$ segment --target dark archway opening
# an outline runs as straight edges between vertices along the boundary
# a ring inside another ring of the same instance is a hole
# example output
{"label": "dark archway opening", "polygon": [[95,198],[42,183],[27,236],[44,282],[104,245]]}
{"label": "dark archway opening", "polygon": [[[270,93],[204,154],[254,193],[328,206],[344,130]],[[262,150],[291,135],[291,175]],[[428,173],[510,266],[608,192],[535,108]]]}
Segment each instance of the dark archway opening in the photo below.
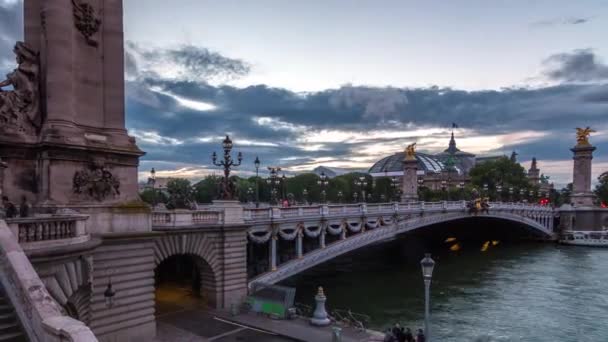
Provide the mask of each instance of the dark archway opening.
{"label": "dark archway opening", "polygon": [[202,273],[195,256],[187,255],[174,255],[162,261],[155,269],[155,286],[156,310],[157,316],[190,308],[199,307],[207,307],[207,301],[201,290],[202,278]]}

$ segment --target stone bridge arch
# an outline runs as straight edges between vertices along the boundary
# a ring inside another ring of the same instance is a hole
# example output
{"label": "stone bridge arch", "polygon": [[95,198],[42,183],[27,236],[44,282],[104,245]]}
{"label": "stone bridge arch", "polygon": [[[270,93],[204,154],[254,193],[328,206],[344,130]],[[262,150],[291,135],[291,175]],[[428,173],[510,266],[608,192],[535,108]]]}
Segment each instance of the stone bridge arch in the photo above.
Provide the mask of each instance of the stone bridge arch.
{"label": "stone bridge arch", "polygon": [[308,253],[297,259],[291,260],[281,265],[274,271],[262,274],[250,280],[248,284],[250,289],[254,283],[273,284],[281,281],[315,266],[342,255],[381,241],[391,239],[398,235],[418,229],[422,229],[436,224],[465,219],[470,219],[475,217],[500,219],[525,225],[544,238],[551,238],[553,234],[551,229],[552,223],[549,215],[538,215],[532,212],[528,213],[517,213],[497,211],[475,215],[471,215],[464,211],[444,212],[426,215],[410,214],[401,217],[391,225],[378,227],[336,242]]}
{"label": "stone bridge arch", "polygon": [[177,234],[175,235],[168,235],[155,239],[154,250],[155,269],[164,261],[173,256],[183,255],[192,257],[201,277],[200,289],[209,306],[215,308],[221,306],[222,301],[219,281],[221,280],[222,267],[220,263],[221,259],[216,250],[213,239],[203,234]]}

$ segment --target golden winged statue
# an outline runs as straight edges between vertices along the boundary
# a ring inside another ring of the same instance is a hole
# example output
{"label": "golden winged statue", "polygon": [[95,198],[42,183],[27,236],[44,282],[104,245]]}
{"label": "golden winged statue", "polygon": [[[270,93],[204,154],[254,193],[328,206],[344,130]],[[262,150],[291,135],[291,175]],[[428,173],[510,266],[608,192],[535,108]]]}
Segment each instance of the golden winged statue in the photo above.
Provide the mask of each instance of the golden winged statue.
{"label": "golden winged statue", "polygon": [[415,158],[415,147],[416,143],[414,142],[406,147],[405,151],[406,155],[406,160],[414,160]]}
{"label": "golden winged statue", "polygon": [[588,139],[591,133],[597,132],[588,126],[585,128],[576,128],[577,132],[577,146],[590,146]]}

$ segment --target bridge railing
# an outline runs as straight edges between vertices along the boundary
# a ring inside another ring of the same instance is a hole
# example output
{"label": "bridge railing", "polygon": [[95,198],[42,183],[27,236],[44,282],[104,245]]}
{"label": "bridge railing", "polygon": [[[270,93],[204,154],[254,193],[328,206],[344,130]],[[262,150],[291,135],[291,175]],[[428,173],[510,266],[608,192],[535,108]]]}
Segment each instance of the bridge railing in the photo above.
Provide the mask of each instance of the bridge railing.
{"label": "bridge railing", "polygon": [[209,224],[209,225],[220,224],[223,222],[223,211],[210,209],[189,210],[181,209],[174,210],[157,210],[152,213],[152,224],[153,228],[169,229],[170,228],[191,226]]}
{"label": "bridge railing", "polygon": [[90,236],[87,231],[86,226],[88,215],[68,214],[70,215],[43,215],[32,217],[6,219],[6,223],[13,234],[25,250],[53,247],[70,244],[85,242],[90,240]]}

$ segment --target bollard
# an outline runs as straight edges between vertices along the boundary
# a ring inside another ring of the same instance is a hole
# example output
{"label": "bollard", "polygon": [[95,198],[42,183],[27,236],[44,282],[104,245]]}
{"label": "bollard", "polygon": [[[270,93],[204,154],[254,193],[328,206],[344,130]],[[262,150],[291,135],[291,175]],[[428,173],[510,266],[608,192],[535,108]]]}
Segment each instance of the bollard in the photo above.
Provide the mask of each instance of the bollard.
{"label": "bollard", "polygon": [[341,330],[343,330],[339,327],[334,326],[332,329],[332,342],[340,342],[342,341],[341,336]]}
{"label": "bollard", "polygon": [[323,291],[323,287],[318,287],[318,292],[315,298],[316,303],[314,312],[312,317],[310,321],[311,324],[317,326],[328,326],[331,322],[326,311],[325,306],[326,298]]}

